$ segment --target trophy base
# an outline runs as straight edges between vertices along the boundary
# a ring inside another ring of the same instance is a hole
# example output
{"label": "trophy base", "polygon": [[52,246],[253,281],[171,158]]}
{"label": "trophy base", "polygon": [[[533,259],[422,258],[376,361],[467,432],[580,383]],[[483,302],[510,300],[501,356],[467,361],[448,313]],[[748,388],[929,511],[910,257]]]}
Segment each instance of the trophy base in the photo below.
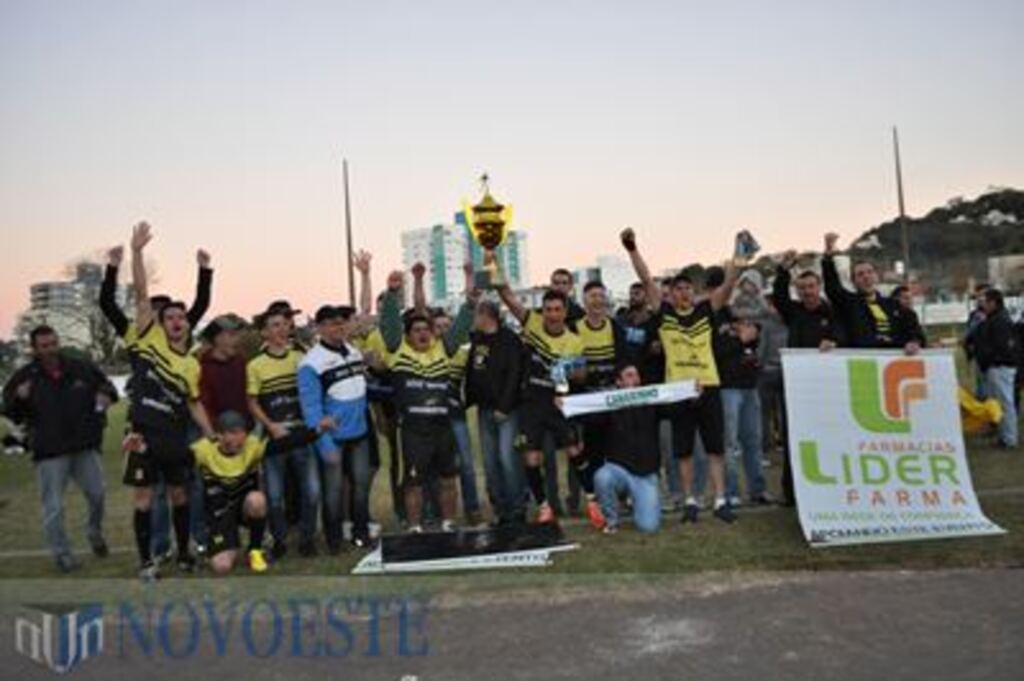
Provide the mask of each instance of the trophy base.
{"label": "trophy base", "polygon": [[504,278],[497,271],[485,269],[483,270],[478,270],[474,272],[474,286],[480,290],[493,290],[505,286],[507,283]]}

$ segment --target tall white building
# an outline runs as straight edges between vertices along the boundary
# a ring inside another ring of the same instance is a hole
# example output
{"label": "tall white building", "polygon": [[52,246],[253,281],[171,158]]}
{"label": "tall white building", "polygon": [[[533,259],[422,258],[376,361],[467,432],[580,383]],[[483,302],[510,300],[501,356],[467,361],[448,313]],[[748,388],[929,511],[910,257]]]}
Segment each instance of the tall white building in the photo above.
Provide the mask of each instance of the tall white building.
{"label": "tall white building", "polygon": [[[483,254],[480,247],[471,236],[462,212],[455,214],[455,222],[438,224],[431,227],[406,231],[401,234],[403,267],[406,272],[407,290],[411,292],[411,276],[407,273],[418,261],[426,267],[425,284],[427,302],[431,305],[450,307],[458,304],[465,292],[464,264],[469,258],[478,270],[482,268]],[[496,250],[496,256],[513,289],[524,288],[528,283],[527,236],[523,231],[510,230],[505,242]]]}

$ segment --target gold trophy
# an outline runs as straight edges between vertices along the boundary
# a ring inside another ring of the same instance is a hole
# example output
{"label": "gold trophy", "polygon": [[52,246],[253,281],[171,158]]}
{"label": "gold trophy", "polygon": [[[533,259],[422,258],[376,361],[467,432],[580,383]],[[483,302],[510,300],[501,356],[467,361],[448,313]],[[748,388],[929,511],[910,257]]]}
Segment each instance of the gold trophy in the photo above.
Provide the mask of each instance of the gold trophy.
{"label": "gold trophy", "polygon": [[496,261],[494,250],[505,241],[508,209],[493,198],[489,190],[489,177],[485,173],[481,178],[483,198],[468,211],[466,216],[472,236],[484,251],[483,268],[474,273],[476,286],[480,289],[492,289],[500,287],[506,283]]}

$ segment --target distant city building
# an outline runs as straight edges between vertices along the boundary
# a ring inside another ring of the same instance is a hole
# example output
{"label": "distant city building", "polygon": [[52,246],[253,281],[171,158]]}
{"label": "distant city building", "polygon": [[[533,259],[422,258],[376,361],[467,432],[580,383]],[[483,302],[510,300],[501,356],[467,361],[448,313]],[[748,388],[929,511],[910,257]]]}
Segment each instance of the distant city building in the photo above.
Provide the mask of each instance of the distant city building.
{"label": "distant city building", "polygon": [[[403,266],[406,272],[407,290],[411,292],[412,282],[408,272],[418,261],[426,266],[425,289],[428,304],[446,307],[453,307],[458,305],[465,293],[465,276],[463,268],[467,258],[471,259],[476,270],[483,267],[483,251],[470,234],[464,215],[458,211],[452,223],[443,223],[426,228],[409,230],[401,234]],[[511,288],[518,289],[528,285],[527,234],[518,230],[510,230],[504,243],[497,248],[495,254]]]}
{"label": "distant city building", "polygon": [[[96,335],[112,332],[102,318],[98,305],[99,294],[104,274],[103,265],[85,262],[76,266],[74,280],[38,282],[30,286],[30,307],[18,317],[15,328],[15,337],[22,352],[26,354],[30,350],[29,335],[32,329],[43,324],[53,327],[59,335],[62,345],[100,355],[100,342]],[[133,305],[132,288],[118,285],[115,295],[116,302],[124,309],[130,309]]]}

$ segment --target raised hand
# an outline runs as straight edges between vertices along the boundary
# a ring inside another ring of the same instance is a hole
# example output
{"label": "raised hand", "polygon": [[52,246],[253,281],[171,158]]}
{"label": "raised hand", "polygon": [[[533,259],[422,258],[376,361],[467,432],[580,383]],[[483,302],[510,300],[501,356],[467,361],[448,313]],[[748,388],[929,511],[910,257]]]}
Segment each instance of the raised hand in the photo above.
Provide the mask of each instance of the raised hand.
{"label": "raised hand", "polygon": [[830,232],[825,235],[825,252],[830,255],[836,251],[836,245],[840,236],[834,232]]}
{"label": "raised hand", "polygon": [[416,262],[411,269],[412,276],[416,279],[421,279],[425,276],[426,270],[425,265],[421,262]]}
{"label": "raised hand", "polygon": [[131,243],[132,250],[136,252],[141,252],[144,248],[152,239],[151,227],[148,223],[143,221],[136,224],[133,228]]}
{"label": "raised hand", "polygon": [[123,259],[124,249],[122,245],[119,245],[112,248],[107,252],[108,262],[109,265],[116,268],[120,267]]}
{"label": "raised hand", "polygon": [[211,257],[208,251],[201,248],[197,250],[196,257],[199,267],[206,269],[210,268],[211,262]]}
{"label": "raised hand", "polygon": [[353,266],[362,274],[367,274],[370,272],[372,256],[370,253],[364,250],[360,250],[353,255]]}
{"label": "raised hand", "polygon": [[635,251],[637,247],[636,240],[636,236],[634,230],[631,228],[625,228],[620,234],[620,238],[621,242],[627,251]]}
{"label": "raised hand", "polygon": [[780,261],[780,265],[787,270],[791,269],[796,265],[798,257],[797,251],[793,249],[789,249],[783,254]]}

